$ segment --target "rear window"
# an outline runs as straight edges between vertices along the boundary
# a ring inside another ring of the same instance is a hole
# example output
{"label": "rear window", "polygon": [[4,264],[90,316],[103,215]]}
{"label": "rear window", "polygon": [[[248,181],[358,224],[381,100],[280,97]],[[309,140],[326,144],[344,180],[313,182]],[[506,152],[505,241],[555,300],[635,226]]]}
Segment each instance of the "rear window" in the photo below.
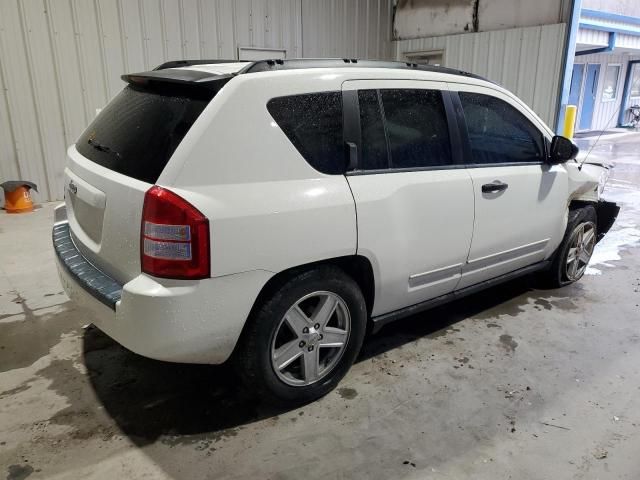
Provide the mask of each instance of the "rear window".
{"label": "rear window", "polygon": [[318,93],[272,98],[267,104],[268,111],[296,148],[309,164],[317,170],[326,174],[344,174],[346,165],[343,138],[342,100],[341,92],[322,92]]}
{"label": "rear window", "polygon": [[129,85],[108,104],[80,137],[76,145],[77,150],[84,156],[97,164],[124,175],[150,183],[155,183],[175,150],[215,93],[208,90],[178,89],[174,86],[157,86],[152,89]]}

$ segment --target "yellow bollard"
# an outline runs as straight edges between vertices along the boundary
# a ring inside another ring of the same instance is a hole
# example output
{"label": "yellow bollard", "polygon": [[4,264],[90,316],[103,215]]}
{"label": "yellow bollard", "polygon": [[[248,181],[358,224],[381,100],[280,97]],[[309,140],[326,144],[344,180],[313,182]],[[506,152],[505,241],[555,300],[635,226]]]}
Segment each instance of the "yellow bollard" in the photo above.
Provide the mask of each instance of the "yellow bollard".
{"label": "yellow bollard", "polygon": [[575,124],[577,112],[577,106],[573,105],[566,105],[563,133],[563,136],[569,139],[573,139],[575,128]]}

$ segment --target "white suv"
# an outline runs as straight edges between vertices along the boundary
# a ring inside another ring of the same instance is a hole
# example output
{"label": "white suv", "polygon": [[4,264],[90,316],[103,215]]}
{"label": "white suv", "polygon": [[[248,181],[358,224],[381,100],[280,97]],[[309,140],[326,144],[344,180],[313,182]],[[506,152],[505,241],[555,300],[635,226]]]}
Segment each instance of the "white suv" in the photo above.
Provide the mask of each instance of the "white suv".
{"label": "white suv", "polygon": [[520,99],[492,82],[460,71],[402,63],[342,59],[244,62],[189,61],[169,62],[152,71],[122,76],[129,85],[108,104],[68,152],[65,204],[57,208],[53,236],[62,283],[70,297],[93,311],[92,323],[124,346],[144,356],[173,362],[222,363],[232,358],[254,390],[279,401],[307,401],[333,389],[355,361],[366,332],[378,330],[383,324],[524,274],[541,270],[556,287],[581,278],[597,240],[611,227],[619,208],[599,198],[608,167],[576,162],[577,149],[571,141],[555,135]]}

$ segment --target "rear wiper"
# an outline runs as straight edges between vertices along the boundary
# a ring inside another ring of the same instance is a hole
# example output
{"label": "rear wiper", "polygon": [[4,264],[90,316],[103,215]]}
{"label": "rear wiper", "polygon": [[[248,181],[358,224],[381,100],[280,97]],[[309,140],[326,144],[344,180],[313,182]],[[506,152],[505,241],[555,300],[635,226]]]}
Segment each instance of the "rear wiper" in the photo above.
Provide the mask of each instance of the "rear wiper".
{"label": "rear wiper", "polygon": [[89,139],[87,143],[97,150],[103,152],[113,154],[117,156],[118,158],[122,158],[119,152],[113,150],[109,147],[101,144],[93,139]]}

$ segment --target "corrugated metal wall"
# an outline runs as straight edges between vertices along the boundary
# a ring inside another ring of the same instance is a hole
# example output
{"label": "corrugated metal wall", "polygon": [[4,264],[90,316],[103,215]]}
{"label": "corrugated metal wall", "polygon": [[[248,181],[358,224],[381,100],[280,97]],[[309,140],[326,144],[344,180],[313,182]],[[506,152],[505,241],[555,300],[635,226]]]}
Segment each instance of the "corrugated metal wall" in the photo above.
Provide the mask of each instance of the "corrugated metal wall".
{"label": "corrugated metal wall", "polygon": [[[601,130],[616,127],[618,122],[618,116],[622,101],[624,82],[628,66],[628,61],[633,60],[640,60],[640,56],[633,56],[621,54],[610,53],[600,54],[579,56],[575,57],[574,64],[601,64],[596,100],[590,130]],[[608,64],[621,66],[621,72],[618,80],[617,95],[615,100],[611,101],[602,101],[606,69]],[[576,120],[576,125],[580,123],[581,105],[579,105],[578,116]],[[625,114],[625,121],[630,121],[630,114]]]}
{"label": "corrugated metal wall", "polygon": [[323,57],[386,59],[392,58],[391,32],[392,28],[391,13],[391,0],[334,0],[328,1],[306,0],[302,4],[303,20],[303,53],[305,57],[316,58]]}
{"label": "corrugated metal wall", "polygon": [[407,40],[396,42],[396,54],[398,59],[404,59],[406,54],[414,52],[444,50],[444,66],[457,68],[481,75],[502,85],[514,93],[527,104],[552,128],[555,122],[556,108],[558,98],[565,39],[566,24],[550,25],[486,32]]}
{"label": "corrugated metal wall", "polygon": [[62,198],[62,173],[66,159],[66,147],[73,143],[95,114],[95,110],[104,106],[124,85],[119,78],[122,73],[149,69],[168,60],[187,58],[237,58],[238,46],[286,49],[287,57],[337,56],[387,58],[391,56],[391,0],[0,0],[0,179],[24,179],[36,182],[40,189],[39,200]]}

